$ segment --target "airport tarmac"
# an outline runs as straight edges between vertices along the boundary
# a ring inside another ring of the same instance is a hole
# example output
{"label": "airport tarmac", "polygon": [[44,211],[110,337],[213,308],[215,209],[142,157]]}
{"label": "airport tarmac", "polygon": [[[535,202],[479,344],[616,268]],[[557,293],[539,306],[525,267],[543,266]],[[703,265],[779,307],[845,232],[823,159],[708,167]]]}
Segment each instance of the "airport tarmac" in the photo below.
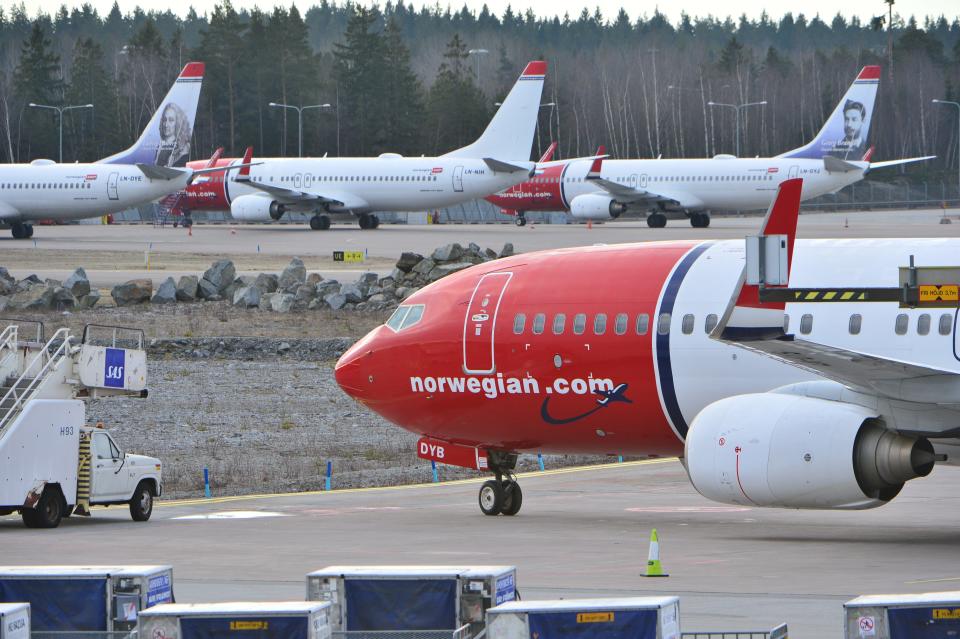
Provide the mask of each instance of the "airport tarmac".
{"label": "airport tarmac", "polygon": [[[901,495],[886,507],[862,512],[787,511],[727,506],[707,501],[695,492],[677,460],[651,460],[582,469],[569,469],[521,476],[525,506],[516,518],[482,516],[475,502],[480,479],[433,485],[264,496],[200,499],[158,504],[150,523],[132,523],[125,507],[96,509],[91,520],[72,518],[53,531],[26,530],[16,517],[0,518],[1,557],[4,564],[173,564],[177,601],[303,600],[305,573],[332,564],[513,564],[519,567],[518,587],[525,599],[616,595],[679,594],[682,625],[685,631],[767,629],[786,621],[794,639],[842,638],[842,603],[862,593],[907,593],[960,589],[960,504],[958,468],[937,468],[930,477],[909,482]],[[669,579],[643,579],[651,527],[660,532],[661,558]]]}

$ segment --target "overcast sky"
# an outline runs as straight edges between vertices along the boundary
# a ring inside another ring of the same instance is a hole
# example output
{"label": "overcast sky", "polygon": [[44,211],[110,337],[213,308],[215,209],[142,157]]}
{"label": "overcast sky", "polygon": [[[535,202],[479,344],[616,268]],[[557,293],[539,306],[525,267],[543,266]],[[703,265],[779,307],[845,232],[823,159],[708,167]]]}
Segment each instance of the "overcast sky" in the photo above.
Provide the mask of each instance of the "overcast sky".
{"label": "overcast sky", "polygon": [[[834,0],[806,0],[798,3],[776,2],[761,0],[741,0],[734,4],[719,4],[713,0],[682,0],[678,2],[648,3],[632,2],[626,5],[619,0],[503,0],[487,0],[489,8],[500,16],[508,4],[522,11],[531,8],[539,15],[563,15],[566,11],[575,18],[586,4],[592,9],[598,5],[606,18],[613,18],[622,6],[626,6],[630,17],[634,18],[643,13],[652,14],[657,7],[676,24],[682,11],[694,16],[717,15],[724,18],[728,13],[736,17],[745,12],[749,17],[758,17],[765,8],[772,18],[778,18],[787,11],[803,13],[809,17],[820,14],[821,18],[829,22],[839,9],[847,17],[857,15],[866,22],[872,15],[886,14],[887,6],[883,0],[874,0],[855,2],[838,2]],[[893,8],[918,17],[945,15],[951,22],[960,15],[960,2],[956,0],[924,0],[909,2],[900,1]],[[165,10],[171,6],[169,0],[120,0],[120,9],[126,13],[138,5],[146,9]],[[25,0],[25,5],[32,16],[39,9],[53,14],[64,2],[60,0]],[[216,3],[212,0],[180,0],[172,9],[182,14],[192,4],[199,13],[209,12]],[[266,8],[281,4],[289,6],[291,0],[280,2],[268,0],[234,0],[234,6],[249,8],[255,6]],[[104,14],[111,8],[114,0],[88,0]],[[465,0],[438,0],[441,6],[449,5],[456,10],[463,6]],[[297,0],[296,5],[303,10],[316,3],[317,0]],[[465,3],[477,11],[483,5],[482,1],[470,0]],[[81,0],[66,0],[67,6],[80,6]],[[424,4],[423,0],[415,0],[414,5],[418,7]],[[10,0],[3,0],[2,5],[10,7]],[[363,4],[371,4],[370,0],[357,0]],[[428,0],[427,5],[433,6],[436,2]],[[339,5],[345,0],[337,0]]]}

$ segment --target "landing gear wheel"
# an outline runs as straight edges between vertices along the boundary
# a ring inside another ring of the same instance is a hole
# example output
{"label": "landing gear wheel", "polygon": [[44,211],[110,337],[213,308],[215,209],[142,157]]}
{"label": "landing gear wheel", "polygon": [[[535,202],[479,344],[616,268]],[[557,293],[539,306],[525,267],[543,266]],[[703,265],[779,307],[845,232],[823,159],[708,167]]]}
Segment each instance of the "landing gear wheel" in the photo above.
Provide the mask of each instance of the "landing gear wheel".
{"label": "landing gear wheel", "polygon": [[516,226],[521,227],[525,226],[527,222],[525,216],[518,214],[515,220],[515,222]]}
{"label": "landing gear wheel", "polygon": [[513,480],[507,480],[503,483],[504,501],[501,513],[506,516],[515,516],[519,511],[522,504],[522,491],[517,481]]}
{"label": "landing gear wheel", "polygon": [[666,216],[661,213],[650,213],[647,217],[647,221],[648,227],[653,228],[662,228],[666,226],[667,220]]}
{"label": "landing gear wheel", "polygon": [[153,494],[152,490],[147,482],[140,482],[137,487],[129,504],[131,518],[135,521],[141,522],[149,520],[152,513],[153,503]]}
{"label": "landing gear wheel", "polygon": [[28,236],[27,225],[18,222],[11,225],[11,232],[14,239],[27,239]]}
{"label": "landing gear wheel", "polygon": [[479,492],[479,502],[480,508],[484,515],[491,516],[495,516],[501,513],[504,503],[504,492],[502,484],[495,480],[489,480],[483,483]]}
{"label": "landing gear wheel", "polygon": [[705,228],[709,226],[710,222],[710,218],[708,214],[704,213],[693,213],[690,217],[690,223],[692,227],[697,228]]}
{"label": "landing gear wheel", "polygon": [[27,528],[56,528],[61,522],[65,508],[62,497],[57,489],[48,487],[44,491],[34,509],[22,509],[22,519]]}
{"label": "landing gear wheel", "polygon": [[33,225],[27,224],[26,226],[25,224],[27,234],[26,235],[26,239],[32,238],[32,237],[34,233],[34,229]]}
{"label": "landing gear wheel", "polygon": [[369,229],[371,222],[369,214],[361,214],[359,218],[358,222],[360,229],[365,230]]}
{"label": "landing gear wheel", "polygon": [[310,228],[313,230],[325,230],[329,229],[330,225],[330,219],[325,215],[314,215],[310,220]]}
{"label": "landing gear wheel", "polygon": [[193,226],[193,222],[192,218],[188,217],[185,217],[182,222],[182,226],[185,228],[190,228]]}
{"label": "landing gear wheel", "polygon": [[371,215],[370,218],[370,229],[375,229],[379,227],[380,221],[377,215]]}

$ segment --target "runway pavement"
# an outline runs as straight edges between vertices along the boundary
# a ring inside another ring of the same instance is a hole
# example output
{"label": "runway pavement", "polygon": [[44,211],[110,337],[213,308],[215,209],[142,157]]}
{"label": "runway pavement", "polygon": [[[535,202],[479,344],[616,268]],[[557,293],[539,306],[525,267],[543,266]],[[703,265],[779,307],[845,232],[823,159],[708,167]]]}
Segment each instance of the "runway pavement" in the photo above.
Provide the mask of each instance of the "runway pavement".
{"label": "runway pavement", "polygon": [[[842,603],[859,594],[960,589],[960,497],[957,490],[960,468],[937,468],[930,477],[910,482],[899,497],[885,507],[865,512],[811,512],[732,507],[706,501],[693,490],[677,460],[650,461],[521,476],[525,505],[517,518],[483,517],[475,504],[479,481],[387,489],[351,490],[277,496],[201,499],[159,504],[150,523],[132,523],[124,506],[95,510],[92,519],[71,518],[54,531],[26,530],[16,517],[0,518],[0,555],[6,564],[172,563],[178,602],[304,599],[304,574],[330,564],[513,564],[519,567],[518,586],[524,598],[661,594],[680,595],[683,630],[768,629],[781,622],[789,623],[792,638],[842,638]],[[659,530],[666,579],[643,579],[650,528]]]}

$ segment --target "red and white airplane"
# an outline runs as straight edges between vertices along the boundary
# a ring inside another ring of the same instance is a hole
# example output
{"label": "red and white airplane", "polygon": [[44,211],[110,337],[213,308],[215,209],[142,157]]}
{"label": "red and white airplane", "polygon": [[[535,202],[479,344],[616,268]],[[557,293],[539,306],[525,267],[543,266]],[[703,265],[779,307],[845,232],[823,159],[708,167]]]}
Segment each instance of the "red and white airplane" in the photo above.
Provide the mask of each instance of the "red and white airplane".
{"label": "red and white airplane", "polygon": [[[225,178],[215,173],[192,184],[172,207],[189,218],[189,212],[197,210],[229,210],[234,220],[267,222],[278,220],[288,211],[313,211],[309,226],[315,230],[328,229],[332,214],[356,215],[361,229],[375,229],[380,222],[374,211],[428,211],[484,197],[528,178],[536,165],[529,160],[547,65],[546,61],[534,61],[529,63],[479,139],[472,144],[439,157],[405,157],[390,153],[371,158],[260,158],[252,170]],[[240,159],[218,159],[215,166],[235,166]],[[196,162],[198,169],[205,162]]]}
{"label": "red and white airplane", "polygon": [[[871,286],[899,295],[900,269],[909,263],[940,265],[956,263],[960,245],[957,239],[794,240],[803,180],[783,181],[761,232],[780,249],[749,265],[764,263],[764,292],[810,301],[775,302],[746,280],[744,241],[669,241],[562,249],[523,254],[472,267],[431,284],[407,298],[388,321],[355,344],[338,361],[334,375],[344,391],[391,422],[420,435],[419,456],[496,474],[480,488],[480,507],[485,514],[517,514],[523,497],[513,473],[518,453],[537,452],[682,457],[695,488],[707,497],[726,503],[791,508],[860,509],[883,505],[896,495],[907,480],[930,473],[935,461],[960,462],[960,339],[956,309],[902,308],[895,302],[853,302],[877,293]],[[956,285],[960,269],[944,281]]]}
{"label": "red and white airplane", "polygon": [[668,211],[683,211],[694,227],[709,227],[709,211],[714,209],[733,210],[763,209],[769,206],[779,184],[788,179],[803,178],[803,201],[834,192],[863,179],[870,170],[929,159],[934,156],[871,163],[872,150],[867,147],[868,134],[880,75],[880,66],[866,66],[860,73],[814,140],[807,145],[772,158],[737,158],[731,155],[719,155],[711,159],[606,160],[601,164],[592,157],[541,163],[534,178],[486,198],[508,214],[515,215],[517,226],[526,225],[526,211],[569,211],[574,218],[588,220],[613,220],[632,207],[648,209],[647,224],[655,228],[666,226]]}

